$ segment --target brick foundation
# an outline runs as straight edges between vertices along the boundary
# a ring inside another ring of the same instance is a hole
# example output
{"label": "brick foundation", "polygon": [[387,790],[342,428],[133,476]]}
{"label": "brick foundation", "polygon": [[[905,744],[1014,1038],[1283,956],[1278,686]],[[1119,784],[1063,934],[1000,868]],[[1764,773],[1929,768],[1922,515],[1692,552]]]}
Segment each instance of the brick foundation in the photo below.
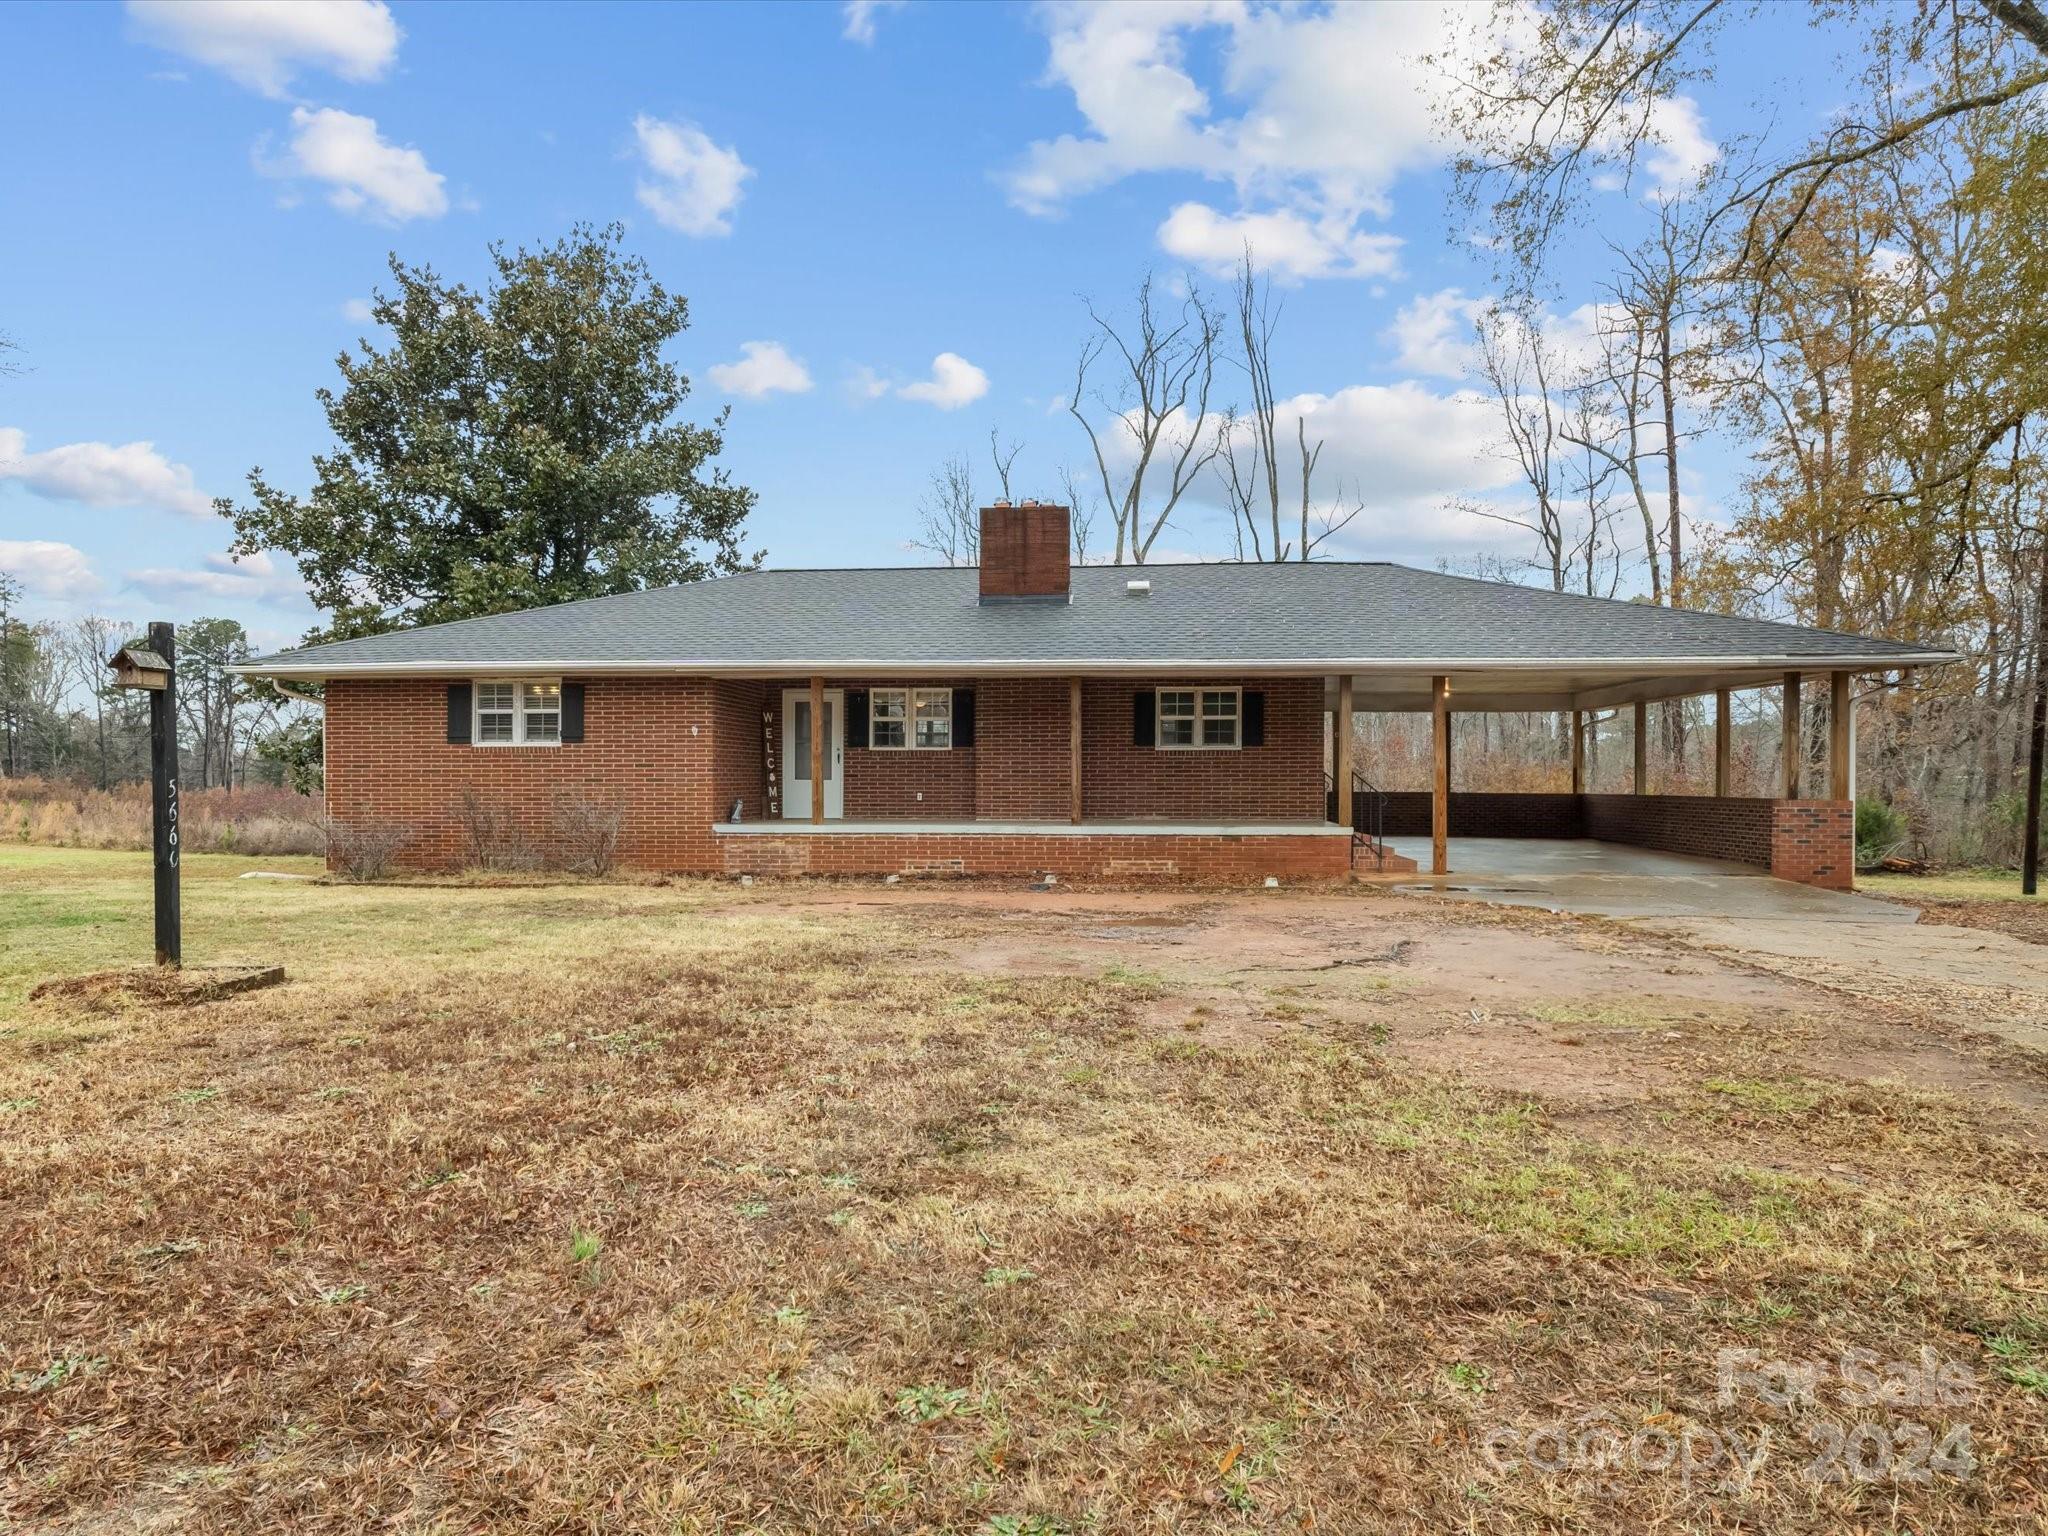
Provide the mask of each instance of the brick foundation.
{"label": "brick foundation", "polygon": [[1291,882],[1341,880],[1350,874],[1350,839],[1336,828],[1329,835],[1067,834],[998,833],[750,834],[721,836],[723,871],[763,875],[1030,875],[1052,872],[1068,879],[1187,879],[1250,884],[1270,876]]}

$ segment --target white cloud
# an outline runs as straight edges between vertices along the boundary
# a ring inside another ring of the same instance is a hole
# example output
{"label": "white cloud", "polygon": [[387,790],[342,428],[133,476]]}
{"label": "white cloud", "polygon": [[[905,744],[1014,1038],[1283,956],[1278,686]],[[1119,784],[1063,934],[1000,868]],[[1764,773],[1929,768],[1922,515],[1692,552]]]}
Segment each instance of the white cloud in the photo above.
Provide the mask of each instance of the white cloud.
{"label": "white cloud", "polygon": [[344,319],[356,324],[369,324],[373,319],[373,306],[371,300],[360,298],[352,298],[345,301],[341,307],[341,312]]}
{"label": "white cloud", "polygon": [[943,351],[933,359],[931,378],[897,387],[896,392],[900,398],[932,404],[943,410],[958,409],[984,396],[990,387],[986,372],[955,353]]}
{"label": "white cloud", "polygon": [[1356,230],[1349,219],[1325,217],[1313,220],[1292,210],[1228,215],[1195,201],[1177,205],[1158,230],[1158,243],[1168,254],[1222,276],[1236,268],[1249,245],[1256,262],[1278,281],[1289,284],[1309,277],[1385,277],[1397,270],[1400,237]]}
{"label": "white cloud", "polygon": [[431,170],[418,149],[391,144],[382,137],[374,119],[334,109],[297,107],[291,114],[293,133],[287,158],[280,164],[264,166],[274,174],[303,176],[327,184],[329,203],[350,214],[364,213],[389,222],[443,215],[448,207],[444,176]]}
{"label": "white cloud", "polygon": [[223,553],[204,556],[202,568],[156,567],[124,571],[124,584],[147,596],[162,600],[204,600],[246,604],[254,603],[299,608],[310,606],[302,579],[294,569],[279,566],[269,555],[259,552],[238,559]]}
{"label": "white cloud", "polygon": [[271,97],[282,97],[299,68],[318,68],[355,83],[379,79],[395,60],[402,33],[382,0],[129,0],[128,12],[136,32],[147,42],[221,71],[241,85]]}
{"label": "white cloud", "polygon": [[1449,378],[1464,378],[1474,371],[1479,356],[1474,326],[1493,301],[1485,297],[1469,297],[1453,286],[1431,294],[1418,294],[1398,311],[1395,320],[1383,335],[1395,345],[1395,365],[1405,371]]}
{"label": "white cloud", "polygon": [[19,581],[25,593],[32,598],[61,602],[83,598],[97,592],[102,585],[85,553],[68,543],[40,540],[0,540],[0,572]]}
{"label": "white cloud", "polygon": [[[1359,234],[1360,220],[1387,212],[1387,193],[1400,174],[1435,163],[1441,153],[1426,88],[1432,82],[1419,57],[1447,39],[1442,4],[1257,9],[1225,0],[1176,0],[1144,6],[1070,3],[1047,9],[1050,79],[1070,89],[1088,130],[1034,143],[1007,177],[1012,202],[1034,213],[1053,213],[1075,196],[1136,174],[1190,172],[1234,187],[1241,211],[1234,216],[1186,203],[1159,230],[1170,250],[1215,265],[1226,242],[1234,259],[1250,232],[1274,247],[1270,254],[1255,242],[1256,259],[1287,264],[1290,276],[1383,274],[1392,265],[1392,242]],[[1216,54],[1216,97],[1197,80],[1189,52]]]}
{"label": "white cloud", "polygon": [[1655,146],[1648,155],[1647,167],[1653,180],[1652,197],[1660,200],[1678,197],[1695,188],[1708,169],[1719,159],[1719,148],[1707,133],[1703,116],[1692,98],[1681,96],[1654,102],[1649,113],[1649,130]]}
{"label": "white cloud", "polygon": [[662,225],[691,236],[727,235],[732,231],[731,217],[743,196],[744,183],[755,174],[733,147],[716,145],[703,131],[691,123],[665,121],[641,113],[633,122],[640,157],[648,174],[637,183],[637,198]]}
{"label": "white cloud", "polygon": [[712,381],[726,393],[759,400],[775,392],[804,393],[813,389],[813,380],[807,368],[777,341],[747,341],[741,345],[742,357],[736,361],[709,366],[707,372]]}
{"label": "white cloud", "polygon": [[[1392,269],[1395,247],[1389,238],[1364,233],[1368,220],[1387,216],[1392,188],[1402,176],[1439,165],[1450,149],[1431,107],[1442,69],[1424,62],[1431,53],[1519,46],[1492,25],[1452,24],[1471,13],[1452,0],[1412,0],[1405,4],[1254,5],[1238,0],[1160,0],[1140,6],[1112,0],[1063,0],[1040,9],[1048,39],[1048,82],[1070,90],[1084,128],[1032,144],[1003,177],[1013,203],[1033,214],[1054,215],[1074,198],[1133,176],[1155,173],[1193,174],[1233,189],[1236,211],[1220,212],[1206,202],[1184,202],[1159,228],[1160,243],[1171,253],[1214,267],[1239,257],[1248,234],[1257,259],[1283,277],[1382,276]],[[1666,196],[1715,157],[1695,103],[1683,97],[1654,106],[1650,121],[1656,143],[1645,168]]]}
{"label": "white cloud", "polygon": [[842,7],[843,23],[843,35],[846,39],[865,45],[872,45],[875,40],[877,19],[881,12],[900,9],[906,4],[906,0],[846,0]]}
{"label": "white cloud", "polygon": [[892,387],[890,381],[871,366],[858,365],[849,372],[844,386],[849,397],[857,401],[871,401],[887,395]]}
{"label": "white cloud", "polygon": [[105,507],[133,507],[173,511],[197,518],[212,515],[211,501],[197,489],[191,469],[166,460],[149,441],[138,441],[116,446],[102,442],[79,442],[29,453],[26,434],[17,428],[0,428],[0,484],[12,480],[45,499]]}
{"label": "white cloud", "polygon": [[1513,472],[1495,452],[1500,436],[1496,408],[1489,399],[1472,390],[1440,394],[1415,380],[1389,385],[1353,385],[1327,395],[1308,393],[1278,402],[1282,438],[1295,442],[1294,420],[1302,419],[1309,443],[1326,442],[1317,466],[1318,477],[1364,486],[1376,500],[1400,501],[1487,490],[1511,483]]}

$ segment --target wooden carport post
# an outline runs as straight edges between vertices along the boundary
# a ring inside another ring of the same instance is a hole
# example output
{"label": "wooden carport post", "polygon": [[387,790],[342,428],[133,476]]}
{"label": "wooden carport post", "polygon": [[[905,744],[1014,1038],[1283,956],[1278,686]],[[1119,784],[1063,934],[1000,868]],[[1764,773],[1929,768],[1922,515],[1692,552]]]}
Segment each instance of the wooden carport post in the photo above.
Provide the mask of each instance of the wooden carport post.
{"label": "wooden carport post", "polygon": [[1647,757],[1648,727],[1648,708],[1646,700],[1637,700],[1634,705],[1633,776],[1631,793],[1642,796],[1648,792]]}
{"label": "wooden carport post", "polygon": [[1338,678],[1336,703],[1332,726],[1332,772],[1336,803],[1336,822],[1348,829],[1354,827],[1354,810],[1351,761],[1354,678],[1348,674]]}
{"label": "wooden carport post", "polygon": [[1801,708],[1801,676],[1794,671],[1784,675],[1781,710],[1782,731],[1783,798],[1796,800],[1800,797],[1803,750]]}
{"label": "wooden carport post", "polygon": [[1853,799],[1854,752],[1852,722],[1851,673],[1838,670],[1830,674],[1830,799],[1846,801]]}
{"label": "wooden carport post", "polygon": [[1450,791],[1450,678],[1444,674],[1432,677],[1432,706],[1434,773],[1432,804],[1432,875],[1448,875],[1448,802]]}
{"label": "wooden carport post", "polygon": [[1718,797],[1726,797],[1730,794],[1732,741],[1731,704],[1731,691],[1727,688],[1716,689],[1715,764],[1714,794]]}
{"label": "wooden carport post", "polygon": [[1585,792],[1585,712],[1575,709],[1571,713],[1570,740],[1570,759],[1571,791],[1575,796]]}
{"label": "wooden carport post", "polygon": [[1070,775],[1070,821],[1077,826],[1083,819],[1083,686],[1081,678],[1075,677],[1069,681]]}
{"label": "wooden carport post", "polygon": [[[822,676],[811,676],[810,681],[810,723],[809,764],[811,795],[811,822],[821,825],[825,818],[825,790],[824,779],[825,727],[824,721],[825,681]],[[905,729],[915,729],[913,724]]]}

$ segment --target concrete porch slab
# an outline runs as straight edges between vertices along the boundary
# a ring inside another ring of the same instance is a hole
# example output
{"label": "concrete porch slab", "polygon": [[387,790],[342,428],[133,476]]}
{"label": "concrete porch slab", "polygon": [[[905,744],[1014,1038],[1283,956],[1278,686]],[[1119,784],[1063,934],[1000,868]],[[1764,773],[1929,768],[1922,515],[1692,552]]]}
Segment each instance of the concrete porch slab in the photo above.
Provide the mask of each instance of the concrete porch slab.
{"label": "concrete porch slab", "polygon": [[[1433,895],[1620,918],[1784,919],[1836,923],[1913,924],[1914,910],[1891,902],[1776,879],[1757,866],[1587,840],[1453,838],[1449,843],[1450,876],[1413,879],[1390,887],[1404,894]],[[1417,859],[1425,869],[1431,853],[1428,838],[1388,838],[1390,849]]]}

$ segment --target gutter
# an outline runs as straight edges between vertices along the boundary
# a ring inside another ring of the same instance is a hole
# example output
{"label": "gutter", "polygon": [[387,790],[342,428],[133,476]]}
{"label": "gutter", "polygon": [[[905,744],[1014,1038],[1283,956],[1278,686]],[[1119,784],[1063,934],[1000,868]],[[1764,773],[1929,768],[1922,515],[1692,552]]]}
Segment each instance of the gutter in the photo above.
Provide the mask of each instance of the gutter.
{"label": "gutter", "polygon": [[1527,671],[1609,674],[1629,678],[1723,670],[1882,672],[1901,668],[1950,664],[1963,659],[1952,651],[1890,653],[1610,658],[1585,657],[1505,658],[1300,658],[1278,661],[1222,658],[1198,662],[1142,658],[918,659],[888,658],[713,660],[534,659],[509,662],[442,660],[373,663],[255,662],[226,669],[236,675],[283,679],[520,677],[534,674],[724,676],[764,679],[858,673],[914,678],[969,675],[1140,676],[1212,676],[1444,674]]}
{"label": "gutter", "polygon": [[276,677],[268,674],[249,674],[246,669],[237,667],[228,670],[245,675],[259,675],[268,677],[269,685],[275,693],[287,700],[324,708],[324,699],[319,696],[298,691]]}

